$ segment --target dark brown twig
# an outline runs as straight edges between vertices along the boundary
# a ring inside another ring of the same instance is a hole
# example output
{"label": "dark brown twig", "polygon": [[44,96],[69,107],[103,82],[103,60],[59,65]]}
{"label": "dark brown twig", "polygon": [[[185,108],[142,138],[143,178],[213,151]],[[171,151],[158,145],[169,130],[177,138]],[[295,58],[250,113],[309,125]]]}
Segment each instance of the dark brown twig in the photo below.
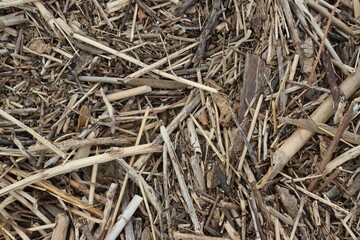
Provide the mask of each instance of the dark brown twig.
{"label": "dark brown twig", "polygon": [[213,0],[213,5],[211,13],[204,27],[203,28],[199,38],[199,44],[195,53],[194,57],[192,61],[194,63],[198,63],[204,57],[205,53],[206,45],[207,41],[211,36],[211,34],[216,26],[218,22],[218,20],[223,11],[222,9],[221,11],[221,0]]}

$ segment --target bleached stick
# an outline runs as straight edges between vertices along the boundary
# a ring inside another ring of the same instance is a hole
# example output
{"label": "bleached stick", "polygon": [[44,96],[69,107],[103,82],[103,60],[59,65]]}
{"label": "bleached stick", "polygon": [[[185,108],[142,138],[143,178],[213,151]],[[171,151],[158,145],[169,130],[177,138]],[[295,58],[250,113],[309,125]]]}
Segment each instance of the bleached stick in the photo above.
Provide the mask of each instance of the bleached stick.
{"label": "bleached stick", "polygon": [[[273,155],[272,160],[272,164],[269,169],[266,175],[261,179],[257,185],[257,188],[262,188],[267,182],[275,177],[290,160],[304,145],[309,139],[313,136],[314,132],[300,128],[291,135]],[[333,109],[334,103],[332,97],[330,96],[312,113],[310,117],[313,121],[323,123],[325,122],[334,114]],[[348,76],[339,87],[343,92],[346,98],[348,98],[360,88],[360,69],[358,68],[356,72]]]}
{"label": "bleached stick", "polygon": [[120,220],[117,222],[106,237],[105,240],[114,240],[116,239],[132,216],[143,200],[143,198],[137,195],[135,195],[121,216]]}
{"label": "bleached stick", "polygon": [[110,102],[115,101],[122,99],[127,98],[134,96],[140,95],[152,91],[152,88],[148,86],[142,86],[134,88],[127,90],[121,91],[114,93],[106,95],[107,98]]}
{"label": "bleached stick", "polygon": [[176,176],[178,180],[180,189],[185,202],[187,206],[188,213],[194,226],[194,229],[197,234],[202,234],[202,228],[196,214],[196,211],[193,204],[192,199],[188,191],[188,189],[182,174],[180,168],[177,163],[176,159],[177,159],[174,147],[172,143],[165,127],[161,125],[160,131],[167,148]]}
{"label": "bleached stick", "polygon": [[103,154],[98,155],[75,160],[69,162],[63,165],[60,165],[38,173],[5,187],[0,190],[0,197],[14,190],[19,189],[37,182],[43,180],[47,179],[82,168],[90,166],[96,164],[105,163],[113,160],[120,157],[125,157],[140,154],[152,153],[161,151],[161,148],[159,146],[151,144],[145,144],[141,145],[123,148],[113,148]]}
{"label": "bleached stick", "polygon": [[44,145],[60,156],[65,159],[66,158],[66,154],[54,145],[39,134],[32,129],[9,114],[0,108],[0,114],[2,117],[15,124],[21,128],[25,130],[30,134],[36,139]]}

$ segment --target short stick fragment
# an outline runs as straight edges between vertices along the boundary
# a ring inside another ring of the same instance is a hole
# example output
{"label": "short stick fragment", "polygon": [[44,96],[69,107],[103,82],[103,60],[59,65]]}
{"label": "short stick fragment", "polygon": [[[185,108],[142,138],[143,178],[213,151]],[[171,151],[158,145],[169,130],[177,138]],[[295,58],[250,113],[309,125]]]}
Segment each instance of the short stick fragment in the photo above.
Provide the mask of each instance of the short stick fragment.
{"label": "short stick fragment", "polygon": [[106,237],[105,240],[115,240],[119,235],[136,210],[139,206],[143,200],[143,198],[137,195],[135,195],[127,207],[124,211],[120,218],[120,219],[114,226]]}

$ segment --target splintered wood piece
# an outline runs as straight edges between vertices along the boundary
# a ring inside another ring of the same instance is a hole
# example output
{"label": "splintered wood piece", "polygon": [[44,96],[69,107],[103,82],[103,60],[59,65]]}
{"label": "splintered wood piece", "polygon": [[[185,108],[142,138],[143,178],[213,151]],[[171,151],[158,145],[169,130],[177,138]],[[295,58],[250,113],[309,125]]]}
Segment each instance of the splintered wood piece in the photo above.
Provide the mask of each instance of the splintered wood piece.
{"label": "splintered wood piece", "polygon": [[112,213],[114,202],[114,198],[117,190],[118,184],[116,183],[112,183],[109,188],[106,195],[106,200],[105,207],[103,211],[103,222],[100,224],[99,225],[94,234],[94,236],[97,240],[98,239],[102,236],[106,229],[105,229],[108,225],[108,221]]}
{"label": "splintered wood piece", "polygon": [[301,42],[299,37],[298,32],[295,28],[296,24],[295,23],[294,18],[290,9],[290,6],[288,1],[284,0],[280,0],[279,3],[280,3],[288,25],[287,25],[289,29],[291,38],[295,46],[296,53],[300,56],[300,60],[302,64],[303,60],[303,52],[301,46]]}
{"label": "splintered wood piece", "polygon": [[221,237],[217,237],[203,236],[197,235],[186,233],[181,233],[176,231],[176,232],[173,233],[173,236],[175,240],[232,240],[229,238]]}
{"label": "splintered wood piece", "polygon": [[22,5],[28,3],[30,3],[38,1],[39,0],[5,0],[1,2],[0,3],[0,9],[5,8],[14,7],[18,5]]}
{"label": "splintered wood piece", "polygon": [[298,202],[296,198],[291,194],[287,188],[284,188],[279,186],[275,186],[275,190],[276,190],[280,197],[280,199],[288,214],[293,218],[294,218],[297,216],[298,208]]}
{"label": "splintered wood piece", "polygon": [[270,78],[270,68],[265,67],[265,61],[258,56],[247,53],[246,55],[243,79],[243,85],[241,89],[240,96],[240,102],[239,109],[237,113],[238,119],[241,124],[243,122],[244,116],[249,104],[255,97],[259,95],[266,84],[266,83]]}
{"label": "splintered wood piece", "polygon": [[[258,182],[257,187],[262,188],[268,181],[272,179],[277,175],[296,153],[300,150],[309,139],[313,136],[314,132],[310,131],[300,128],[293,133],[275,152],[272,157],[272,164],[269,169],[265,176]],[[313,121],[318,122],[326,122],[333,114],[333,105],[334,103],[332,97],[328,97],[310,116]],[[340,86],[340,88],[343,92],[346,98],[348,98],[355,92],[360,88],[360,71],[356,71],[345,79]]]}

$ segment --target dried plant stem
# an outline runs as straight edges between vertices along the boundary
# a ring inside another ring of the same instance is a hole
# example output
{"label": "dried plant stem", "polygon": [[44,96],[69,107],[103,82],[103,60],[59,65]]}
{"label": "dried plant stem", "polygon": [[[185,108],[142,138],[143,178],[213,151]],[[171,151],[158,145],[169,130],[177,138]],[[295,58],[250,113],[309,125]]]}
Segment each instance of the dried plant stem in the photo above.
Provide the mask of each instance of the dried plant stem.
{"label": "dried plant stem", "polygon": [[[252,119],[252,121],[250,127],[248,131],[247,138],[247,139],[249,142],[252,136],[253,132],[255,125],[257,121],[258,116],[263,99],[263,95],[260,95],[260,97],[257,104],[254,115]],[[240,159],[240,162],[237,169],[240,172],[242,169],[247,151],[247,147],[245,147],[242,152]],[[254,164],[258,163],[256,162],[252,163]]]}
{"label": "dried plant stem", "polygon": [[[325,42],[328,42],[327,37],[328,31],[330,30],[331,20],[333,17],[336,9],[340,2],[340,0],[337,0],[337,1],[333,7],[333,9],[329,17],[327,24],[325,28],[325,32],[323,33],[322,34],[321,30],[316,31],[319,33],[317,34],[321,33],[320,36],[322,39],[316,58],[315,62],[308,77],[308,82],[312,84],[315,73],[316,68],[320,60],[320,56],[324,46]],[[316,22],[314,22],[313,26],[316,26],[315,30],[317,30],[319,28]],[[340,58],[338,57],[334,59],[340,62],[341,62]],[[328,51],[333,54],[333,50],[332,48]],[[310,12],[309,15],[311,15]]]}
{"label": "dried plant stem", "polygon": [[[312,0],[308,0],[307,3],[309,6],[321,14],[325,16],[330,19],[332,24],[341,30],[346,34],[350,35],[351,37],[353,34],[353,32],[351,28],[343,22],[340,20],[334,17],[333,14],[329,13],[326,9],[321,6],[316,2]],[[333,8],[336,9],[336,7]]]}
{"label": "dried plant stem", "polygon": [[112,183],[109,188],[106,194],[106,200],[105,207],[103,211],[103,220],[101,224],[100,223],[94,234],[94,236],[96,239],[100,239],[103,235],[105,231],[108,226],[108,222],[112,212],[114,201],[114,199],[118,185],[117,183]]}
{"label": "dried plant stem", "polygon": [[[76,206],[81,209],[86,211],[91,214],[95,215],[97,217],[102,217],[102,212],[96,208],[75,197],[74,197],[58,188],[51,184],[45,181],[42,180],[35,183],[35,185],[39,187],[44,189],[50,193],[57,196],[65,201],[70,203]],[[16,168],[12,168],[9,172],[15,175],[23,177],[21,178],[26,178],[32,176],[21,170]]]}
{"label": "dried plant stem", "polygon": [[171,54],[156,62],[147,66],[147,67],[142,68],[139,70],[127,76],[126,77],[124,81],[126,83],[132,82],[133,81],[137,78],[151,71],[152,70],[157,68],[175,58],[179,56],[185,52],[193,48],[198,45],[198,42],[197,42],[190,44],[190,45],[183,48],[176,52]]}
{"label": "dried plant stem", "polygon": [[326,175],[330,173],[335,169],[346,162],[353,159],[357,158],[360,154],[360,146],[355,146],[357,147],[352,148],[336,158],[329,162],[323,172],[324,175]]}
{"label": "dried plant stem", "polygon": [[303,209],[305,202],[305,198],[302,198],[300,204],[298,213],[296,217],[294,225],[292,231],[291,230],[290,240],[293,240],[295,237],[296,230],[298,226],[300,218],[302,214]]}
{"label": "dried plant stem", "polygon": [[113,29],[113,27],[106,14],[100,5],[97,0],[92,0],[93,4],[95,5],[98,10],[100,14],[104,19],[108,26],[112,29]]}
{"label": "dried plant stem", "polygon": [[146,194],[148,199],[150,202],[158,212],[162,212],[162,208],[160,204],[153,188],[149,186],[149,185],[141,175],[136,172],[133,168],[126,163],[124,159],[120,158],[117,158],[117,163],[129,174],[129,178],[136,184],[139,186],[140,182],[144,188]]}
{"label": "dried plant stem", "polygon": [[74,160],[69,162],[64,165],[57,166],[49,169],[30,176],[24,179],[10,185],[1,189],[0,190],[0,197],[7,193],[15,190],[55,176],[59,175],[76,170],[77,169],[101,163],[105,163],[113,160],[120,157],[132,156],[133,155],[158,152],[161,150],[158,146],[151,144],[144,144],[144,145],[122,148],[112,148],[106,153],[95,156]]}

